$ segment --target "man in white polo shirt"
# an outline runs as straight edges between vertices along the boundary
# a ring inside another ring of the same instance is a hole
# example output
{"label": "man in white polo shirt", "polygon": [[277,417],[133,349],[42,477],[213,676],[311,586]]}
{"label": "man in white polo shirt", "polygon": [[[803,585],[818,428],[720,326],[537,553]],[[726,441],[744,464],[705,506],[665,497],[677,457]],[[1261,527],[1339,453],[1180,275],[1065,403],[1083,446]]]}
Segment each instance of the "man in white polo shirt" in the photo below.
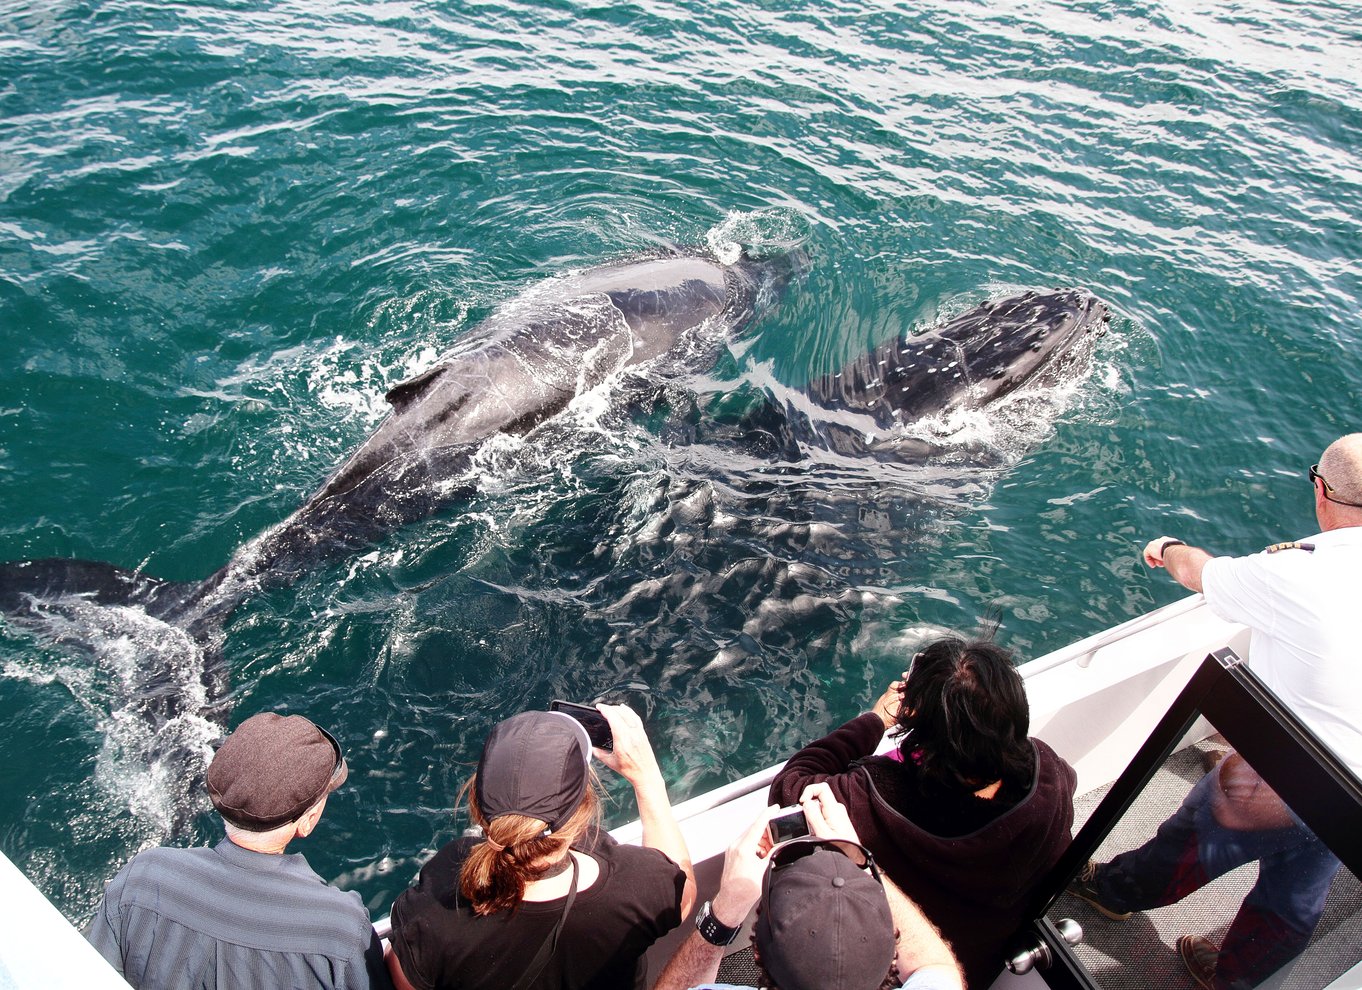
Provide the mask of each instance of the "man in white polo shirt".
{"label": "man in white polo shirt", "polygon": [[[1221,618],[1250,626],[1249,664],[1256,675],[1358,776],[1362,779],[1362,670],[1357,669],[1362,620],[1357,594],[1362,567],[1362,432],[1337,439],[1309,470],[1320,533],[1299,542],[1282,543],[1245,558],[1217,557],[1167,535],[1150,541],[1143,554],[1149,567],[1165,567],[1182,586],[1204,594],[1209,607]],[[1202,935],[1182,935],[1177,947],[1193,978],[1209,990],[1253,987],[1305,949],[1319,918],[1339,862],[1236,754],[1231,754],[1198,784],[1150,842],[1105,864],[1094,864],[1069,890],[1114,919],[1173,902],[1238,865],[1258,860],[1259,876],[1218,948]]]}

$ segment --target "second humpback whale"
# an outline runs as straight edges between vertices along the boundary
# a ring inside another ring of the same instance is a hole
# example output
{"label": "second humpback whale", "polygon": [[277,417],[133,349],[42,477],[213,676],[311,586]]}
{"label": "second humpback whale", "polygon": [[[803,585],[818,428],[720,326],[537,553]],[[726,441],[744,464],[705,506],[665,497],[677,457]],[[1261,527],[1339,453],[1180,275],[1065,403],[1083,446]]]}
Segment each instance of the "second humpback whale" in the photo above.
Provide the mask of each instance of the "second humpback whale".
{"label": "second humpback whale", "polygon": [[922,419],[968,409],[981,409],[1025,387],[1051,387],[1073,379],[1090,359],[1095,338],[1104,333],[1110,318],[1108,307],[1093,294],[1079,288],[1044,292],[1029,291],[988,301],[922,333],[895,337],[832,374],[812,380],[805,390],[818,415],[801,418],[802,433],[811,434],[817,444],[847,453],[916,459],[934,451],[919,435],[906,434],[902,427]]}
{"label": "second humpback whale", "polygon": [[[390,414],[367,440],[289,517],[245,544],[226,565],[200,583],[169,582],[107,563],[54,558],[0,564],[0,611],[21,621],[38,603],[73,596],[101,606],[134,606],[203,640],[210,639],[240,601],[263,584],[287,582],[302,569],[339,550],[361,546],[431,512],[468,488],[470,457],[495,434],[526,434],[564,409],[578,395],[625,369],[674,359],[689,363],[748,324],[802,269],[805,257],[797,252],[764,260],[742,258],[729,266],[698,254],[630,260],[553,278],[513,299],[473,331],[441,364],[389,391]],[[899,336],[832,375],[813,380],[805,391],[819,415],[807,418],[804,437],[840,450],[911,457],[919,448],[896,429],[928,413],[963,407],[981,407],[1026,384],[1053,381],[1086,357],[1108,317],[1105,305],[1084,290],[1021,294],[987,303],[926,333]]]}

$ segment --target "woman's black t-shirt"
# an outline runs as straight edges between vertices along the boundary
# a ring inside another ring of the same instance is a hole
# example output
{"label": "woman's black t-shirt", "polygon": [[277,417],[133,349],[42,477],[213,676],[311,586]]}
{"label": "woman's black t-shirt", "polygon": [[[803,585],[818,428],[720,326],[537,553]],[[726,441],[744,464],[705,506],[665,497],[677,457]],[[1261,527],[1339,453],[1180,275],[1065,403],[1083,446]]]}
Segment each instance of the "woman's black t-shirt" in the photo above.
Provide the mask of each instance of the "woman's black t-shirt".
{"label": "woman's black t-shirt", "polygon": [[[542,902],[523,902],[515,909],[478,917],[458,892],[460,866],[475,840],[461,839],[447,844],[421,869],[416,885],[399,896],[393,906],[391,943],[408,981],[418,990],[506,990],[519,982],[561,916],[565,898]],[[631,990],[645,986],[646,965],[642,955],[655,940],[680,924],[685,873],[665,855],[653,849],[616,843],[605,834],[590,854],[601,869],[593,886],[579,890],[565,921],[556,952],[530,986],[531,990]]]}

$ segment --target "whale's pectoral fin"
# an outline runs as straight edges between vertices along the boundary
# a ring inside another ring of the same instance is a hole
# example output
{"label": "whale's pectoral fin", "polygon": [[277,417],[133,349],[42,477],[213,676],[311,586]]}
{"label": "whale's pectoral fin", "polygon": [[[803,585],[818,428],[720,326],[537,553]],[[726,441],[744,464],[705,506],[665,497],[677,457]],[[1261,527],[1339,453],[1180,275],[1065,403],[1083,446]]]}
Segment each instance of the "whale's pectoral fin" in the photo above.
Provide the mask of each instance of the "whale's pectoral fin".
{"label": "whale's pectoral fin", "polygon": [[68,596],[80,596],[102,606],[138,605],[149,615],[159,616],[179,605],[196,585],[164,581],[148,575],[99,561],[57,558],[0,563],[0,612],[18,618],[29,610],[34,599],[53,599]]}
{"label": "whale's pectoral fin", "polygon": [[439,365],[395,386],[386,393],[385,399],[398,412],[403,411],[422,397],[445,369],[445,365]]}

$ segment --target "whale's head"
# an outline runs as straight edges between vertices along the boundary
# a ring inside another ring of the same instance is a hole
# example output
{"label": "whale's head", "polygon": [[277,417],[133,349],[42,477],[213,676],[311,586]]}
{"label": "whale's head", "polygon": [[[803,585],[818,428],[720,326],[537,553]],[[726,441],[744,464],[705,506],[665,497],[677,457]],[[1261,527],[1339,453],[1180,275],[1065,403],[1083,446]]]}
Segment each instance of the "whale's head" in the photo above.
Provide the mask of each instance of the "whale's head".
{"label": "whale's head", "polygon": [[811,382],[807,391],[826,408],[870,416],[882,430],[956,409],[978,409],[1024,386],[1047,387],[1075,378],[1088,366],[1095,340],[1104,333],[1109,317],[1108,307],[1087,290],[1073,289],[1041,293],[1032,291],[993,300],[928,331],[894,339],[833,374]]}
{"label": "whale's head", "polygon": [[1041,293],[1030,291],[988,302],[920,338],[921,348],[952,357],[935,373],[945,377],[941,386],[955,394],[949,406],[979,408],[1025,386],[1053,386],[1072,379],[1086,369],[1096,339],[1104,333],[1109,319],[1109,308],[1093,294],[1080,288]]}
{"label": "whale's head", "polygon": [[1072,289],[1043,293],[1029,292],[986,303],[931,330],[891,340],[838,372],[809,384],[809,392],[826,407],[870,415],[881,429],[958,409],[978,409],[1026,385],[1044,387],[1077,377],[1087,365],[1095,340],[1104,333],[1108,318],[1106,305],[1088,290]]}
{"label": "whale's head", "polygon": [[808,250],[797,246],[780,251],[758,254],[744,250],[734,262],[724,264],[733,304],[735,328],[740,330],[756,315],[769,310],[784,299],[791,289],[804,281],[813,266]]}

